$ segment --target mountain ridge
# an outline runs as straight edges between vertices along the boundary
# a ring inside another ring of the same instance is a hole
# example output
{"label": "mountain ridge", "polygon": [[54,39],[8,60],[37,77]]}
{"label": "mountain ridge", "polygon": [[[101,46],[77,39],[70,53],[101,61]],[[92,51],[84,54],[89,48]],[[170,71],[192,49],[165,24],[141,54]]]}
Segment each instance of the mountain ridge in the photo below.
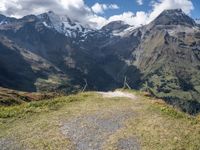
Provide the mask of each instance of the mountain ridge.
{"label": "mountain ridge", "polygon": [[[15,86],[7,83],[9,80],[6,75],[0,75],[2,81],[0,85],[5,87],[18,89],[18,86],[22,86],[21,90],[26,90],[27,83],[19,84],[17,78],[22,80],[27,71],[23,72],[23,68],[18,64],[9,60],[9,53],[4,53],[7,51],[15,51],[17,54],[16,58],[23,60],[30,70],[31,74],[34,78],[32,83],[33,91],[53,90],[69,92],[80,90],[84,87],[87,80],[87,89],[92,90],[112,90],[123,86],[125,78],[131,88],[146,90],[158,97],[163,98],[169,103],[174,105],[189,113],[196,113],[200,111],[200,102],[198,98],[200,95],[200,79],[198,75],[200,72],[200,29],[193,19],[186,15],[179,9],[174,10],[165,10],[153,21],[149,24],[136,28],[119,21],[112,22],[98,30],[89,29],[76,22],[74,22],[67,17],[60,17],[52,12],[48,12],[37,16],[32,15],[17,19],[0,17],[0,44],[4,45],[2,49],[3,54],[0,62],[0,66],[5,68],[5,64],[13,64],[22,69],[22,73],[16,73],[17,77],[12,84],[16,84]],[[19,71],[13,67],[7,70],[7,74],[15,73]],[[29,56],[34,56],[36,60],[31,60]],[[43,69],[39,64],[45,64]],[[50,68],[45,70],[46,65]]]}

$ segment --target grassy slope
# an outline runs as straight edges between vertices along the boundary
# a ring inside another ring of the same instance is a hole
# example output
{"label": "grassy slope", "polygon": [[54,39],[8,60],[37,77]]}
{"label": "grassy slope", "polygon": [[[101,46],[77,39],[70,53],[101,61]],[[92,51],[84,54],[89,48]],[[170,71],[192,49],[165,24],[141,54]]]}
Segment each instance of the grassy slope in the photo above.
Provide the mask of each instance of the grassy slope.
{"label": "grassy slope", "polygon": [[[138,60],[136,64],[141,70],[143,74],[143,79],[146,81],[143,83],[143,87],[149,90],[153,94],[158,97],[165,99],[169,103],[173,105],[182,109],[182,110],[191,114],[195,114],[200,112],[200,103],[199,99],[200,95],[200,91],[199,87],[200,81],[199,60],[199,55],[198,50],[191,46],[193,42],[199,43],[200,39],[196,36],[195,32],[187,33],[183,36],[179,35],[182,33],[180,31],[172,36],[168,35],[165,30],[159,30],[156,28],[150,32],[150,36],[144,39],[140,48],[136,51],[141,52],[141,59]],[[181,47],[181,44],[186,45]],[[176,29],[173,30],[176,31]]]}
{"label": "grassy slope", "polygon": [[6,107],[0,107],[0,141],[7,141],[8,149],[15,149],[18,147],[28,149],[73,149],[74,147],[71,141],[62,135],[60,129],[62,121],[78,116],[89,114],[103,110],[116,109],[131,109],[137,114],[132,117],[126,122],[124,127],[109,137],[104,147],[106,149],[116,149],[116,144],[119,139],[133,136],[138,138],[141,145],[142,149],[193,149],[200,149],[200,119],[197,117],[191,117],[170,107],[161,101],[147,97],[142,93],[132,92],[137,95],[137,100],[130,100],[123,98],[102,98],[102,96],[92,92],[87,93],[83,93],[66,97],[62,97],[54,99],[43,101],[27,103],[18,106]]}

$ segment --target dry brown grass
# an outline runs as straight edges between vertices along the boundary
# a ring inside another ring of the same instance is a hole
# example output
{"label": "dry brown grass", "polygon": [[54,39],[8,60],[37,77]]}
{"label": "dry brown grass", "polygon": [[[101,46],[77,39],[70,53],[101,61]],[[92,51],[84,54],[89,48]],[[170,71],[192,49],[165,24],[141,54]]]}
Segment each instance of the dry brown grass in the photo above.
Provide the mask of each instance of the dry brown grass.
{"label": "dry brown grass", "polygon": [[41,100],[48,99],[58,96],[58,94],[52,93],[34,93],[22,92],[14,90],[7,89],[5,88],[1,88],[0,86],[0,106],[8,106],[17,105],[21,104],[25,102],[37,101]]}

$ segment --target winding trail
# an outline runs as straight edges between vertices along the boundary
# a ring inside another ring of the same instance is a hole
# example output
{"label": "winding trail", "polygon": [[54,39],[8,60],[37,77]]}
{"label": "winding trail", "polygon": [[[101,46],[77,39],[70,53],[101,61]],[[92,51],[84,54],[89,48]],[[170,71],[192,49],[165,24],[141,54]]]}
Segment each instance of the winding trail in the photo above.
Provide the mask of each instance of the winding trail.
{"label": "winding trail", "polygon": [[[73,118],[68,121],[61,123],[63,124],[61,130],[62,133],[71,140],[73,144],[77,150],[102,150],[104,145],[105,145],[110,136],[112,135],[124,127],[124,122],[130,118],[134,117],[135,113],[130,109],[123,109],[115,108],[117,109],[112,109],[100,110],[94,113],[95,114],[90,114],[85,116],[81,116]],[[136,138],[129,138],[127,139],[121,139],[119,140],[117,145],[117,149],[122,150],[136,150],[140,149],[140,147],[138,143]],[[96,92],[104,97],[111,98],[120,97],[132,99],[136,99],[136,96],[128,93],[117,91],[113,92]]]}

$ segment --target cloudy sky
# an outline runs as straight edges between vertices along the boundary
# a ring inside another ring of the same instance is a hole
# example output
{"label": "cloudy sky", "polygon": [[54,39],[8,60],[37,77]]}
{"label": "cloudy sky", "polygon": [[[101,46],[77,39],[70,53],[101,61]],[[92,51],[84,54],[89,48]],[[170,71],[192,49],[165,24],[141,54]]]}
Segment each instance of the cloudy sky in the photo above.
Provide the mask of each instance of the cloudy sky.
{"label": "cloudy sky", "polygon": [[157,17],[163,10],[168,9],[173,9],[180,8],[187,14],[194,18],[200,18],[200,0],[1,0],[0,5],[0,13],[5,15],[19,18],[29,14],[40,14],[51,10],[58,14],[62,15],[66,15],[75,20],[77,20],[84,24],[87,24],[95,28],[95,27],[99,28],[108,23],[109,22],[117,20],[122,20],[131,25],[138,26],[148,23]]}

